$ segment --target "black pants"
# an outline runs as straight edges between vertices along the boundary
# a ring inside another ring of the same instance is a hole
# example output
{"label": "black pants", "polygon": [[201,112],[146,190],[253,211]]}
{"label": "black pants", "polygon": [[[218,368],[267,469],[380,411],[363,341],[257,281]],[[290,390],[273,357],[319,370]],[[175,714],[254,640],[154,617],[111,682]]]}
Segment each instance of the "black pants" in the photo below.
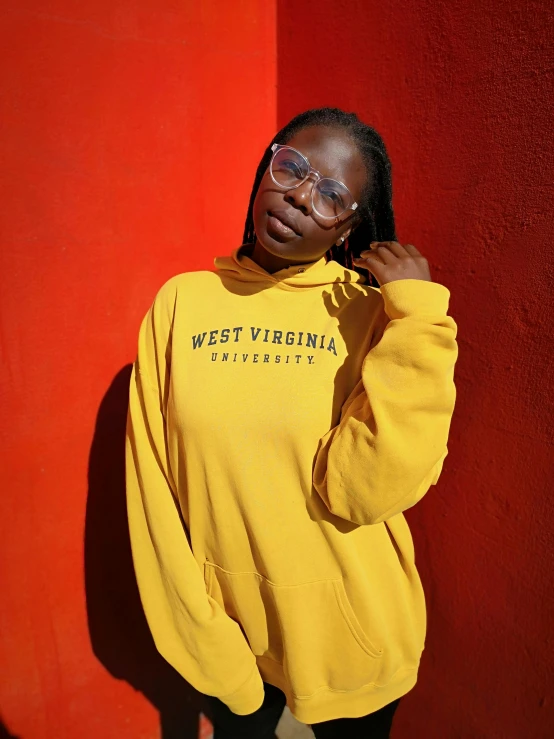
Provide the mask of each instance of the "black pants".
{"label": "black pants", "polygon": [[[210,718],[214,726],[214,739],[274,739],[275,731],[286,705],[285,695],[280,689],[264,681],[265,698],[262,706],[254,713],[242,716],[235,714],[220,700],[211,696],[206,696],[212,714]],[[388,739],[394,714],[399,703],[399,698],[379,710],[359,718],[341,718],[312,724],[311,727],[316,739],[383,739]]]}

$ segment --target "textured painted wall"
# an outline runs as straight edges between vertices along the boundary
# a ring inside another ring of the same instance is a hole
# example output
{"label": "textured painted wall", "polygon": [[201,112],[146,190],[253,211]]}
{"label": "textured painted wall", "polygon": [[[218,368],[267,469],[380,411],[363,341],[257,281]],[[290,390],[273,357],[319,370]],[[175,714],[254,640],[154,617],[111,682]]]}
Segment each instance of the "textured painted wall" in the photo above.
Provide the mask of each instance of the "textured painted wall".
{"label": "textured painted wall", "polygon": [[552,363],[553,265],[551,247],[553,202],[552,119],[552,7],[535,0],[449,2],[433,0],[350,1],[278,0],[278,121],[281,126],[294,114],[312,106],[333,105],[356,111],[383,135],[391,156],[399,241],[414,243],[430,260],[433,277],[451,289],[451,312],[459,324],[458,402],[451,432],[450,450],[439,485],[407,515],[414,536],[417,562],[428,595],[429,631],[418,684],[397,711],[393,736],[432,739],[545,739],[552,736],[554,721],[553,632],[554,592],[552,576],[554,545],[552,414]]}
{"label": "textured painted wall", "polygon": [[[2,57],[0,313],[0,438],[1,510],[0,711],[6,730],[23,739],[151,738],[196,720],[195,698],[155,652],[141,614],[125,538],[122,450],[126,390],[139,322],[155,291],[172,273],[211,266],[213,256],[239,242],[252,175],[275,122],[274,6],[270,0],[187,2],[22,0],[0,10]],[[429,606],[429,632],[420,681],[396,713],[394,736],[433,739],[520,739],[549,737],[554,724],[551,627],[553,543],[551,416],[552,261],[550,257],[552,63],[544,58],[551,42],[552,18],[546,3],[517,0],[504,7],[494,2],[328,2],[278,0],[278,123],[310,105],[333,104],[357,111],[383,133],[392,157],[399,238],[416,244],[429,257],[434,276],[452,290],[451,310],[459,325],[458,401],[444,473],[437,488],[408,514]],[[219,195],[227,165],[234,183]]]}
{"label": "textured painted wall", "polygon": [[1,155],[0,346],[2,377],[0,385],[0,560],[0,689],[1,737],[9,731],[22,739],[150,739],[162,735],[195,737],[197,717],[194,698],[183,682],[156,653],[146,627],[134,583],[127,538],[124,497],[123,444],[128,382],[141,320],[159,287],[172,275],[189,269],[212,268],[214,255],[227,253],[240,243],[250,189],[259,156],[275,127],[275,6],[266,0],[244,0],[232,4],[222,0],[17,0],[0,9],[1,84]]}

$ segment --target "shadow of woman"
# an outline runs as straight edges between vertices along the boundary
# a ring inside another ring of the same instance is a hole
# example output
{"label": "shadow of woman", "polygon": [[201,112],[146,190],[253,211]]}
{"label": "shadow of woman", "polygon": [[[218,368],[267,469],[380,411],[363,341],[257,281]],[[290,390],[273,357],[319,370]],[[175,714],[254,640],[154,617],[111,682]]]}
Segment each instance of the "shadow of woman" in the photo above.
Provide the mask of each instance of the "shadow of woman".
{"label": "shadow of woman", "polygon": [[94,654],[114,678],[126,680],[159,710],[162,739],[194,739],[198,738],[200,710],[208,716],[209,710],[205,698],[178,674],[161,656],[156,649],[143,612],[134,573],[127,522],[125,490],[125,433],[128,403],[128,394],[132,365],[126,365],[114,378],[100,405],[89,459],[85,535],[85,579],[88,625]]}
{"label": "shadow of woman", "polygon": [[0,739],[18,739],[18,737],[11,733],[5,725],[3,721],[0,718]]}

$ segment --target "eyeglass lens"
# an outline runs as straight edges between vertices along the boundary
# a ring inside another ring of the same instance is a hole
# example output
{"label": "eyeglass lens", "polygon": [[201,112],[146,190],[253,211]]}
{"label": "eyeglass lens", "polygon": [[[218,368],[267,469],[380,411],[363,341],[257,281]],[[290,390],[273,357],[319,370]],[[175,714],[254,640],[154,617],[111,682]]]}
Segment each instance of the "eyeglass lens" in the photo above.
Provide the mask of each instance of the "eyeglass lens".
{"label": "eyeglass lens", "polygon": [[[328,178],[320,178],[313,189],[313,207],[321,216],[329,218],[340,216],[344,211],[352,205],[353,200],[348,189],[336,180]],[[308,175],[309,169],[305,159],[298,153],[291,149],[280,149],[275,153],[271,166],[271,172],[278,185],[289,189],[298,186]]]}

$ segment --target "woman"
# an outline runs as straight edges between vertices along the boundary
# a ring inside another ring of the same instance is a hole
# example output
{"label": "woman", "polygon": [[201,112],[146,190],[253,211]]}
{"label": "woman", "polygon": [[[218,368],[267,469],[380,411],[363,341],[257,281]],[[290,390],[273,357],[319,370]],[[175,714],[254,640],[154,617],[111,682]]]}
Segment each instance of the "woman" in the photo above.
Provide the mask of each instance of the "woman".
{"label": "woman", "polygon": [[126,445],[128,516],[135,569],[144,610],[158,650],[191,685],[210,698],[216,737],[272,737],[286,703],[299,721],[311,725],[316,737],[358,736],[387,737],[399,699],[415,686],[426,630],[425,599],[415,564],[412,538],[403,512],[417,503],[441,474],[455,401],[456,323],[447,314],[450,290],[431,280],[428,262],[414,246],[396,242],[389,160],[381,137],[353,114],[325,107],[298,115],[270,143],[257,170],[241,246],[214,261],[215,270],[178,274],[161,287],[141,326],[131,382]]}

